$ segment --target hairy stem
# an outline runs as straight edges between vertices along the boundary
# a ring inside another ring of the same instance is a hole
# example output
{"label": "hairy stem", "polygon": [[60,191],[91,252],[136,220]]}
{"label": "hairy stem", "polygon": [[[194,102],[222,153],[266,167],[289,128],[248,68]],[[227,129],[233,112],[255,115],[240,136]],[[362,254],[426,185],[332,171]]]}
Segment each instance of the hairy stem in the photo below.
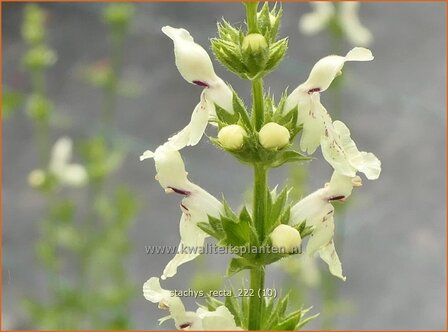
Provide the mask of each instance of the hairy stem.
{"label": "hairy stem", "polygon": [[[267,180],[268,176],[266,167],[259,164],[254,164],[254,180],[253,203],[253,218],[255,226],[260,242],[264,241],[265,235],[266,210],[267,204]],[[264,287],[264,280],[265,276],[264,267],[262,266],[250,270],[250,287],[253,292],[249,304],[249,322],[248,326],[249,330],[258,330],[261,328],[260,324],[262,320],[263,311],[261,294]],[[264,122],[263,80],[260,78],[252,81],[252,103],[253,107],[252,114],[252,119],[255,130],[259,131]],[[245,2],[247,21],[248,33],[258,33],[257,16],[257,12],[258,2]]]}

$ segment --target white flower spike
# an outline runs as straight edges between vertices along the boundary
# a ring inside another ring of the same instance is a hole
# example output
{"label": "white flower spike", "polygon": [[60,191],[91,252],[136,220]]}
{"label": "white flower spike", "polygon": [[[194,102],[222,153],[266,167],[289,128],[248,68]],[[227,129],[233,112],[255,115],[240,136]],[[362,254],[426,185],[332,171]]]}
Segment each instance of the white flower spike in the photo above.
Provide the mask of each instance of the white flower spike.
{"label": "white flower spike", "polygon": [[203,308],[198,308],[196,312],[186,311],[184,306],[180,298],[173,295],[171,291],[163,289],[161,286],[158,278],[152,277],[143,286],[143,292],[144,296],[148,301],[159,304],[159,308],[169,310],[170,315],[160,319],[159,322],[162,323],[169,319],[173,319],[175,322],[176,328],[180,330],[243,330],[236,325],[236,324],[233,316],[225,306],[220,306],[214,311],[209,311]]}
{"label": "white flower spike", "polygon": [[299,22],[299,30],[306,35],[314,35],[322,31],[328,27],[332,19],[335,19],[350,43],[357,45],[367,46],[372,42],[373,38],[371,32],[366,27],[361,24],[358,13],[359,11],[360,3],[352,1],[338,3],[338,11],[331,2],[324,2],[319,1],[309,3],[313,7],[313,11],[302,16]]}
{"label": "white flower spike", "polygon": [[196,43],[188,31],[182,28],[175,28],[168,26],[164,26],[161,31],[173,40],[176,65],[181,75],[186,81],[204,88],[200,101],[194,110],[189,124],[177,134],[169,139],[170,144],[176,149],[179,150],[186,146],[192,146],[197,144],[203,135],[209,120],[215,118],[215,103],[229,113],[233,113],[233,93],[226,83],[219,77],[215,74],[212,62],[208,54],[203,47]]}
{"label": "white flower spike", "polygon": [[369,61],[373,60],[373,56],[370,50],[359,47],[355,47],[344,56],[330,55],[319,60],[313,67],[308,78],[304,83],[300,85],[287,97],[284,108],[284,112],[288,112],[298,106],[298,124],[303,124],[303,132],[300,144],[302,151],[312,154],[316,150],[320,143],[321,137],[325,134],[326,127],[331,126],[332,121],[326,110],[320,102],[320,93],[327,90],[337,75],[339,75],[346,61]]}
{"label": "white flower spike", "polygon": [[331,202],[338,201],[345,201],[351,194],[353,187],[357,187],[361,185],[361,180],[358,176],[352,177],[345,176],[335,171],[329,183],[323,188],[317,190],[301,200],[291,208],[290,224],[294,225],[306,221],[306,226],[313,226],[313,232],[308,242],[306,249],[306,253],[311,256],[318,252],[321,258],[327,263],[332,274],[344,280],[346,280],[342,273],[342,267],[334,247],[333,237],[334,235],[334,209]]}
{"label": "white flower spike", "polygon": [[172,260],[168,263],[163,272],[162,279],[174,276],[177,272],[177,268],[181,265],[196,258],[200,253],[205,240],[209,236],[197,226],[197,222],[208,222],[208,215],[218,218],[223,211],[223,206],[216,198],[200,187],[188,180],[183,161],[179,152],[167,143],[155,149],[155,152],[147,151],[140,157],[141,161],[150,158],[154,158],[157,173],[156,178],[167,193],[177,193],[184,196],[181,205],[182,214],[180,222],[180,234],[181,240],[178,248],[178,252]]}

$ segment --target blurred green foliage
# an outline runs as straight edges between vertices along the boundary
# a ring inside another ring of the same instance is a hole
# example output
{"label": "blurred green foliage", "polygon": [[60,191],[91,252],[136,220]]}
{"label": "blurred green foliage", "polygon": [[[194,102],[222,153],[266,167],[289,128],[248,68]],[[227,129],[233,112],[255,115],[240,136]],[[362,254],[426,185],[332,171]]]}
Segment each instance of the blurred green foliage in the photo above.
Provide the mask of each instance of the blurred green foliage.
{"label": "blurred green foliage", "polygon": [[[73,188],[65,188],[48,172],[38,170],[29,174],[36,192],[46,198],[47,206],[44,214],[38,222],[39,239],[36,245],[37,258],[47,276],[46,291],[38,298],[31,296],[23,301],[30,327],[34,329],[130,329],[129,301],[135,296],[136,289],[126,270],[126,258],[132,248],[129,239],[129,231],[138,209],[138,198],[128,187],[111,181],[121,164],[125,151],[106,136],[106,130],[75,144],[75,151],[78,152],[88,176],[88,187],[75,189],[82,191],[81,200],[72,195]],[[58,110],[46,92],[46,70],[57,62],[57,54],[46,42],[47,34],[46,23],[47,13],[36,4],[26,4],[22,26],[22,38],[28,47],[22,58],[23,68],[30,76],[30,91],[20,92],[5,90],[2,104],[4,119],[18,110],[25,100],[25,111],[36,128],[36,141],[42,169],[47,169],[50,161],[51,125],[52,115]],[[114,59],[121,59],[122,46],[134,12],[132,4],[112,4],[105,6],[103,17],[109,29],[112,42],[110,56]],[[115,108],[117,88],[120,79],[121,61],[115,61],[113,65],[92,77],[93,83],[102,88],[104,108]],[[108,125],[107,119],[102,117],[103,127]]]}

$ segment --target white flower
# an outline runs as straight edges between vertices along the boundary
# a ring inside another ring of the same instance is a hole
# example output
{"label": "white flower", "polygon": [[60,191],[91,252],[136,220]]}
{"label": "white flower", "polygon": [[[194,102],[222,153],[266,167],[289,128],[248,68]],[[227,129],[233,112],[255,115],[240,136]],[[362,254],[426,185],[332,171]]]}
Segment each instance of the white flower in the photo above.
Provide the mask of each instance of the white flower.
{"label": "white flower", "polygon": [[319,189],[301,200],[291,208],[290,224],[294,225],[306,221],[306,226],[313,226],[313,232],[308,242],[306,249],[306,253],[311,256],[318,252],[321,257],[329,266],[330,272],[334,275],[344,280],[346,279],[342,274],[342,268],[333,244],[334,228],[334,209],[331,203],[334,201],[343,201],[350,196],[354,186],[361,186],[361,180],[358,176],[352,177],[345,176],[335,171],[332,176],[330,182],[326,184],[324,188]]}
{"label": "white flower", "polygon": [[369,180],[374,180],[379,177],[381,170],[381,161],[372,153],[368,153],[363,151],[359,151],[356,145],[350,136],[350,132],[346,125],[340,121],[334,121],[333,125],[329,129],[326,135],[322,136],[321,147],[323,155],[327,162],[338,172],[343,175],[351,177],[355,176],[358,171],[364,173]]}
{"label": "white flower", "polygon": [[208,121],[216,116],[215,109],[215,103],[229,113],[233,113],[233,95],[232,91],[222,79],[216,75],[210,57],[203,47],[194,42],[193,38],[187,30],[180,28],[174,28],[169,26],[165,26],[161,29],[167,36],[173,40],[176,66],[184,79],[189,82],[195,84],[204,88],[200,101],[194,110],[189,124],[181,131],[169,139],[170,143],[175,149],[179,150],[186,146],[196,145],[204,133]]}
{"label": "white flower", "polygon": [[328,2],[318,1],[310,2],[310,4],[313,8],[313,11],[302,16],[299,22],[299,28],[302,33],[306,35],[313,35],[318,33],[326,28],[329,22],[334,15],[335,9],[332,3]]}
{"label": "white flower", "polygon": [[225,306],[220,306],[214,311],[210,311],[203,308],[198,308],[196,312],[186,311],[184,306],[180,298],[173,295],[171,291],[161,288],[160,283],[158,278],[152,277],[143,286],[143,293],[145,298],[151,302],[159,304],[159,308],[169,310],[170,315],[159,320],[162,323],[169,319],[173,319],[177,329],[186,330],[242,330],[236,324],[233,316]]}
{"label": "white flower", "polygon": [[320,93],[328,89],[334,79],[341,71],[346,61],[371,61],[373,58],[371,51],[365,48],[355,47],[347,53],[346,57],[334,55],[327,56],[321,59],[313,66],[308,78],[304,83],[300,85],[287,97],[284,108],[284,112],[288,112],[298,106],[298,124],[303,124],[303,131],[300,145],[301,149],[309,154],[314,153],[318,146],[327,126],[331,126],[331,119],[326,110],[320,102]]}
{"label": "white flower", "polygon": [[298,230],[288,225],[282,224],[277,226],[270,235],[271,242],[273,247],[280,249],[283,253],[290,253],[297,252],[300,247],[302,240],[300,234]]}
{"label": "white flower", "polygon": [[176,275],[178,266],[192,260],[198,256],[203,248],[205,239],[209,236],[196,226],[198,222],[208,222],[208,215],[218,218],[223,211],[223,206],[216,198],[200,187],[188,180],[183,161],[179,152],[167,143],[156,148],[155,152],[147,151],[139,158],[142,160],[149,158],[154,158],[157,173],[156,178],[168,194],[174,192],[184,196],[181,205],[182,214],[180,222],[180,234],[181,240],[178,248],[178,252],[172,260],[168,263],[163,272],[162,279]]}
{"label": "white flower", "polygon": [[361,45],[366,46],[370,44],[373,38],[371,32],[361,24],[358,14],[360,3],[351,1],[347,2],[341,2],[339,5],[339,10],[337,11],[332,3],[328,2],[312,2],[309,4],[313,7],[313,11],[304,15],[299,22],[299,30],[306,35],[314,35],[327,28],[330,22],[333,18],[337,20],[337,22],[345,35],[350,42],[355,45]]}
{"label": "white flower", "polygon": [[86,169],[82,165],[70,162],[72,157],[72,148],[73,144],[71,139],[67,137],[64,137],[57,140],[52,149],[49,167],[49,172],[55,176],[62,185],[73,186],[80,186],[84,185],[87,181],[87,174]]}
{"label": "white flower", "polygon": [[289,144],[290,134],[289,130],[285,127],[278,124],[274,122],[269,122],[262,127],[259,132],[259,139],[260,143],[264,148],[269,149],[280,149],[284,147]]}

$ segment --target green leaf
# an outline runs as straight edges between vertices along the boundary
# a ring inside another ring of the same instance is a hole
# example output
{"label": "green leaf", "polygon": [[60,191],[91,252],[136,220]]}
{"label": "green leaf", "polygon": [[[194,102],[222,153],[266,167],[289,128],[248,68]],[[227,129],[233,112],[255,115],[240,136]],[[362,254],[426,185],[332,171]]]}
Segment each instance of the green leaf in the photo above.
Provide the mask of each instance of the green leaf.
{"label": "green leaf", "polygon": [[222,224],[220,219],[212,217],[213,216],[208,216],[210,226],[212,227],[215,232],[219,235],[219,239],[222,239],[225,235],[224,228],[223,230]]}
{"label": "green leaf", "polygon": [[246,259],[241,257],[234,257],[230,262],[230,263],[227,270],[227,276],[232,276],[237,273],[245,269],[250,269],[256,266]]}
{"label": "green leaf", "polygon": [[251,234],[250,225],[248,222],[243,220],[239,221],[235,221],[225,217],[221,218],[223,228],[226,234],[225,242],[230,245],[237,246],[243,246],[250,242],[251,238]]}
{"label": "green leaf", "polygon": [[297,151],[291,150],[281,150],[283,151],[279,151],[277,158],[269,165],[274,168],[281,166],[286,163],[291,162],[304,161],[308,161],[313,159],[302,154]]}
{"label": "green leaf", "polygon": [[241,317],[242,313],[242,309],[238,300],[235,296],[235,292],[232,288],[232,296],[227,296],[225,299],[225,306],[227,307],[234,317],[236,325],[239,326],[241,325],[241,321],[242,321]]}
{"label": "green leaf", "polygon": [[200,222],[196,224],[200,229],[209,235],[219,240],[221,239],[220,234],[216,232],[214,228],[208,223],[204,222]]}
{"label": "green leaf", "polygon": [[284,38],[276,42],[270,46],[269,51],[269,59],[266,64],[265,67],[265,72],[270,72],[274,70],[280,63],[283,59],[286,54],[288,47],[288,38]]}
{"label": "green leaf", "polygon": [[295,330],[301,329],[304,326],[308,323],[313,320],[321,314],[318,313],[314,315],[306,318],[307,319],[302,320],[296,325]]}
{"label": "green leaf", "polygon": [[206,301],[207,306],[208,310],[213,311],[217,309],[220,305],[221,306],[225,304],[221,301],[212,297],[208,296],[207,296],[205,301]]}

